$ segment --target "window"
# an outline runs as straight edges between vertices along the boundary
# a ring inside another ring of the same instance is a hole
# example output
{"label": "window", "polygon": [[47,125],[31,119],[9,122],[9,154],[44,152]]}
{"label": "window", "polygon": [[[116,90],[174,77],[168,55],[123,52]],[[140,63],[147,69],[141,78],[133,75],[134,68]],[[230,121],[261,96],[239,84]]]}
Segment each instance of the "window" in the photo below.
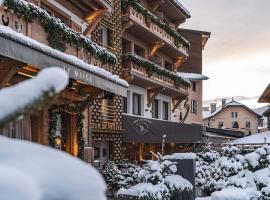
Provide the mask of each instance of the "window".
{"label": "window", "polygon": [[141,115],[141,95],[134,93],[133,94],[133,114],[136,115]]}
{"label": "window", "polygon": [[127,113],[127,99],[128,98],[124,97],[122,99],[122,111],[123,113]]}
{"label": "window", "polygon": [[231,112],[231,117],[233,118],[237,118],[238,114],[237,112]]}
{"label": "window", "polygon": [[173,67],[172,63],[171,63],[167,61],[165,61],[165,69],[172,71]]}
{"label": "window", "polygon": [[145,49],[143,49],[143,48],[138,46],[138,45],[135,44],[134,47],[134,53],[139,56],[144,57],[145,57]]}
{"label": "window", "polygon": [[191,100],[191,113],[197,114],[198,112],[198,102],[195,100]]}
{"label": "window", "polygon": [[221,121],[218,123],[218,127],[219,129],[223,128],[224,125],[222,121]]}
{"label": "window", "polygon": [[195,91],[196,91],[196,82],[192,82],[192,90]]}
{"label": "window", "polygon": [[162,119],[164,120],[168,120],[169,112],[169,103],[167,102],[163,102],[162,111]]}
{"label": "window", "polygon": [[248,129],[252,126],[251,125],[250,121],[246,121],[245,125],[246,129]]}
{"label": "window", "polygon": [[157,99],[155,99],[152,104],[152,117],[155,118],[159,118],[159,112],[158,111],[159,107],[159,103]]}
{"label": "window", "polygon": [[102,43],[103,45],[109,47],[107,46],[111,46],[111,30],[106,27],[102,26],[101,28],[102,34]]}
{"label": "window", "polygon": [[94,147],[94,159],[96,159],[100,158],[100,149],[98,147]]}
{"label": "window", "polygon": [[232,123],[232,128],[239,128],[238,122],[234,121]]}

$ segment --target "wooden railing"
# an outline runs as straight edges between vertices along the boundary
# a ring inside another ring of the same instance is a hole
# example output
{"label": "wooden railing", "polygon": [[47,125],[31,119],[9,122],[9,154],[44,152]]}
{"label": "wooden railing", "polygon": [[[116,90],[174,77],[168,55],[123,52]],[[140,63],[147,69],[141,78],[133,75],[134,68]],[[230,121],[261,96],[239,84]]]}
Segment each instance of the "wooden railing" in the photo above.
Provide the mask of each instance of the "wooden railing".
{"label": "wooden railing", "polygon": [[[39,42],[49,46],[49,43],[47,39],[48,35],[44,29],[38,21],[35,21],[31,23],[26,22],[26,20],[22,17],[17,17],[14,13],[9,10],[4,10],[4,8],[0,6],[0,14],[2,18],[2,21],[0,18],[0,25],[8,26],[19,33],[21,33]],[[73,45],[67,44],[67,49],[64,53],[75,56],[87,63],[90,64],[103,68],[108,71],[111,71],[113,67],[109,64],[104,63],[99,59],[88,52],[82,48],[77,48],[77,47]],[[75,29],[75,24],[73,28],[73,24],[75,23],[71,23],[71,27],[69,28]]]}
{"label": "wooden railing", "polygon": [[176,89],[182,92],[186,93],[188,92],[188,88],[186,85],[182,84],[176,87],[173,79],[165,75],[157,74],[158,73],[153,73],[150,75],[144,67],[141,67],[129,61],[130,62],[124,62],[123,67],[123,76],[128,76],[130,72],[132,72],[142,76],[146,78],[147,79],[151,79],[158,82],[162,85],[169,87],[173,89]]}
{"label": "wooden railing", "polygon": [[139,24],[148,30],[153,33],[164,41],[173,46],[183,53],[183,54],[188,55],[188,50],[186,46],[182,43],[176,45],[176,42],[174,37],[173,37],[162,28],[157,25],[157,24],[147,20],[143,14],[135,10],[133,7],[129,6],[126,11],[125,16],[127,16],[132,20]]}

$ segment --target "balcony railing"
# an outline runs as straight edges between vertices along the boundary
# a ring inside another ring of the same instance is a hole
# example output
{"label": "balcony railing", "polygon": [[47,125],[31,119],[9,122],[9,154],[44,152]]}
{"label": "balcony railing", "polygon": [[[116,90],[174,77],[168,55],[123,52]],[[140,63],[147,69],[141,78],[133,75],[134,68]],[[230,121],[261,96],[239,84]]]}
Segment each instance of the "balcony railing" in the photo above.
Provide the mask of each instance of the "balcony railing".
{"label": "balcony railing", "polygon": [[[150,15],[154,17],[150,19],[146,17],[145,13],[141,12],[140,12],[135,8],[130,5],[129,5],[125,11],[123,18],[123,21],[128,20],[128,19],[133,21],[149,31],[164,41],[168,44],[172,46],[182,53],[187,56],[188,54],[188,49],[189,45],[188,41],[187,41],[174,30],[163,22],[162,22],[156,17],[151,13],[151,14]],[[154,18],[156,20],[150,20]],[[148,10],[147,13],[150,13]]]}
{"label": "balcony railing", "polygon": [[[111,71],[113,65],[116,61],[115,56],[103,47],[101,47],[97,44],[91,41],[91,39],[82,35],[81,33],[74,31],[77,26],[72,22],[70,27],[61,22],[58,18],[50,16],[45,10],[33,4],[20,0],[18,0],[5,6],[0,7],[0,13],[2,17],[2,20],[0,20],[0,24],[11,28],[16,31],[25,35],[35,40],[44,44],[60,50],[66,53],[77,57],[83,60],[84,62],[98,66],[106,70]],[[56,47],[59,41],[64,38],[64,42],[58,44],[64,44],[64,48]],[[52,30],[47,30],[50,25]],[[54,40],[54,45],[52,45],[52,40]],[[31,12],[33,12],[31,16]]]}
{"label": "balcony railing", "polygon": [[139,75],[146,78],[147,79],[152,80],[159,83],[160,85],[170,87],[168,88],[176,89],[186,94],[191,83],[187,80],[178,76],[178,75],[146,59],[131,53],[126,53],[128,54],[124,54],[122,59],[123,61],[123,75],[124,77],[128,77],[130,73]]}

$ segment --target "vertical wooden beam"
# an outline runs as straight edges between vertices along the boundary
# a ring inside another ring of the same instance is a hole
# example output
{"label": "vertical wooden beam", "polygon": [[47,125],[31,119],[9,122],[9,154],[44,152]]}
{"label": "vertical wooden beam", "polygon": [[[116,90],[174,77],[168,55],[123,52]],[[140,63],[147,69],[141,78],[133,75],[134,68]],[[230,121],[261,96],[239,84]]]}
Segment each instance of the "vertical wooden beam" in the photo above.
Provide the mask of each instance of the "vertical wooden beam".
{"label": "vertical wooden beam", "polygon": [[163,46],[164,46],[164,42],[163,41],[159,41],[154,43],[153,44],[150,49],[150,53],[149,56],[150,58],[154,56],[159,49]]}
{"label": "vertical wooden beam", "polygon": [[84,30],[83,35],[87,36],[88,34],[89,36],[92,31],[93,31],[96,26],[101,20],[102,16],[107,12],[107,9],[99,9],[101,10],[97,10],[88,14],[85,19],[89,24],[87,28]]}
{"label": "vertical wooden beam", "polygon": [[16,72],[18,68],[17,66],[13,66],[9,67],[5,67],[7,68],[0,74],[0,88],[5,86],[10,80]]}
{"label": "vertical wooden beam", "polygon": [[179,70],[181,66],[185,61],[187,58],[184,56],[180,56],[175,59],[174,67],[174,71],[177,71],[175,72],[179,71]]}

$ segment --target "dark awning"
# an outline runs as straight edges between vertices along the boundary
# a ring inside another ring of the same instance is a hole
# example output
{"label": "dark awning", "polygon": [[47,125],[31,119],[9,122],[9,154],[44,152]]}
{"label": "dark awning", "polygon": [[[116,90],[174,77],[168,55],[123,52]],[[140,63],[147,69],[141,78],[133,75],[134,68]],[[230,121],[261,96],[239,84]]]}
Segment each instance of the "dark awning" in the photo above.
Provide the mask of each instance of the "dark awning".
{"label": "dark awning", "polygon": [[[6,32],[0,32],[0,55],[42,68],[50,67],[53,66],[62,68],[67,71],[70,77],[81,81],[93,86],[122,96],[126,96],[128,86],[121,82],[116,82],[113,76],[107,77],[101,73],[95,72],[96,71],[86,67],[82,67],[83,64],[88,65],[82,61],[77,63],[78,60],[74,59],[74,62],[70,57],[70,55],[57,51],[51,48],[44,45],[43,47],[37,41],[30,43],[23,37],[19,38],[5,33]],[[68,57],[69,59],[64,59]]]}
{"label": "dark awning", "polygon": [[166,137],[165,143],[196,143],[202,141],[202,135],[203,129],[201,125],[193,124],[184,124],[173,122],[168,121],[151,119],[133,116],[127,115],[122,115],[123,129],[123,134],[122,138],[123,142],[129,142],[152,143],[161,143],[164,133]]}

